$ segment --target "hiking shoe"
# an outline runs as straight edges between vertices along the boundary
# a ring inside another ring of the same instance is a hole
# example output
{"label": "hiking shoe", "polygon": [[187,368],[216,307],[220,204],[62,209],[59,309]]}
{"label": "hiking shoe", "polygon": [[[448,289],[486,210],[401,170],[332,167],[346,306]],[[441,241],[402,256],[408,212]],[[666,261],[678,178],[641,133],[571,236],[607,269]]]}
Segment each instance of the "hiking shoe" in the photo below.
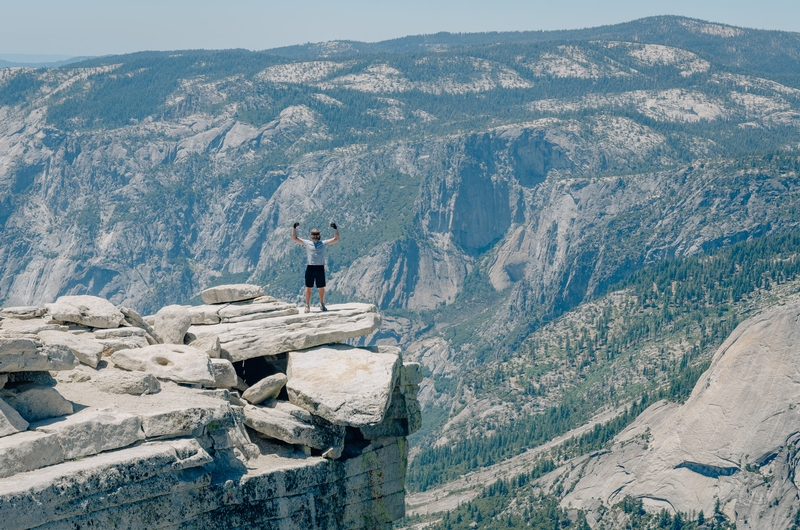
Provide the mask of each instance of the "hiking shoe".
{"label": "hiking shoe", "polygon": [[326,306],[325,305],[321,303],[320,306],[320,310],[324,312],[328,310]]}
{"label": "hiking shoe", "polygon": [[306,304],[305,307],[305,313],[310,313],[310,304]]}

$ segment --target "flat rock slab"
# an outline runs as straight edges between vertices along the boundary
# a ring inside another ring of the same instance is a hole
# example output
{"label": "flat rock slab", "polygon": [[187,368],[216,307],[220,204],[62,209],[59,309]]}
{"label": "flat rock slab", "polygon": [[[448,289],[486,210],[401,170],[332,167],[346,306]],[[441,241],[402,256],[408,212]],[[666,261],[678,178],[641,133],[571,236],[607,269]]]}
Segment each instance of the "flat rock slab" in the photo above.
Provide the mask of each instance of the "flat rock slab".
{"label": "flat rock slab", "polygon": [[0,337],[0,372],[45,371],[71,370],[80,363],[69,347],[58,345],[43,345],[41,341],[28,338],[14,338]]}
{"label": "flat rock slab", "polygon": [[268,399],[277,397],[288,380],[286,374],[278,373],[266,377],[262,379],[249,388],[242,394],[242,398],[252,404],[258,404]]}
{"label": "flat rock slab", "polygon": [[94,386],[94,381],[75,382],[60,382],[58,388],[63,396],[82,407],[80,415],[92,410],[112,410],[131,414],[141,418],[143,432],[148,439],[183,436],[189,435],[213,422],[218,430],[236,424],[236,415],[228,402],[224,397],[225,391],[204,391],[183,387],[171,382],[161,382],[161,392],[142,395],[116,394],[104,392]]}
{"label": "flat rock slab", "polygon": [[59,345],[68,347],[80,362],[94,368],[97,367],[103,353],[104,348],[103,344],[94,339],[91,334],[84,334],[78,335],[66,332],[51,330],[46,330],[38,333],[38,336],[43,343],[47,345]]}
{"label": "flat rock slab", "polygon": [[245,406],[245,424],[262,435],[296,445],[304,445],[315,449],[324,450],[331,448],[342,448],[344,444],[345,429],[313,416],[306,411],[289,403],[271,400],[260,406],[249,405]]}
{"label": "flat rock slab", "polygon": [[227,357],[234,362],[262,356],[270,356],[286,352],[305,349],[326,344],[341,342],[345,340],[370,334],[380,326],[381,318],[375,305],[354,303],[328,306],[330,311],[307,314],[286,316],[234,323],[224,323],[213,325],[194,325],[189,328],[189,332],[197,337],[214,334],[219,337],[223,356]]}
{"label": "flat rock slab", "polygon": [[55,320],[65,322],[70,322],[94,328],[115,328],[119,326],[124,317],[120,310],[107,300],[103,298],[86,295],[78,296],[63,296],[57,299],[55,303],[46,305],[51,317]]}
{"label": "flat rock slab", "polygon": [[215,304],[241,301],[253,299],[264,296],[264,291],[260,286],[251,284],[232,284],[218,286],[207,289],[201,292],[201,297],[204,303],[209,304]]}
{"label": "flat rock slab", "polygon": [[337,425],[357,427],[377,424],[383,421],[392,398],[393,389],[398,382],[403,361],[396,351],[380,353],[344,345],[331,345],[289,353],[287,371],[288,381],[286,386],[290,402]]}
{"label": "flat rock slab", "polygon": [[166,379],[181,383],[213,385],[215,383],[214,372],[208,356],[203,352],[190,346],[174,344],[158,344],[141,348],[121,350],[112,354],[110,358],[115,365],[126,370],[148,372],[161,379]]}
{"label": "flat rock slab", "polygon": [[0,317],[3,318],[30,319],[42,317],[46,312],[46,308],[34,306],[17,306],[15,307],[6,307],[0,308]]}
{"label": "flat rock slab", "polygon": [[0,398],[0,437],[6,436],[27,430],[29,423],[23,418],[19,414],[16,410]]}
{"label": "flat rock slab", "polygon": [[51,433],[57,435],[64,452],[65,459],[74,459],[128,446],[143,440],[145,436],[142,430],[142,421],[138,416],[130,414],[107,410],[93,410],[57,420],[49,420],[31,424],[29,429],[44,433]]}
{"label": "flat rock slab", "polygon": [[154,375],[144,372],[133,372],[115,369],[104,369],[91,377],[92,384],[98,389],[106,393],[121,394],[140,395],[157,393],[161,390],[161,386],[158,380]]}

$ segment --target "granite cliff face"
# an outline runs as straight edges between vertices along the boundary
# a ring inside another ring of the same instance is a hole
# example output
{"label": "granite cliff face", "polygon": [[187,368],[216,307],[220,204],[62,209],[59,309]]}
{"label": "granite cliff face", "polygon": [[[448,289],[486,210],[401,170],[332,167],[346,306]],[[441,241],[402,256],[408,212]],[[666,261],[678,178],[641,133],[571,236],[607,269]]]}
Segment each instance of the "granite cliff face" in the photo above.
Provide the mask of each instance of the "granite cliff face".
{"label": "granite cliff face", "polygon": [[699,380],[688,400],[682,404],[659,402],[649,408],[617,438],[610,449],[591,456],[573,472],[574,489],[562,500],[562,505],[589,511],[594,520],[602,519],[600,505],[612,506],[628,496],[642,500],[646,509],[715,514],[715,506],[740,528],[790,528],[795,514],[800,487],[797,482],[797,447],[800,421],[796,405],[800,391],[800,366],[796,353],[800,330],[800,304],[796,301],[773,308],[741,324],[715,354],[711,367]]}
{"label": "granite cliff face", "polygon": [[[109,528],[387,528],[404,513],[407,436],[420,426],[420,409],[415,397],[421,378],[419,364],[403,362],[398,348],[359,349],[341,344],[343,340],[372,332],[381,320],[373,305],[329,306],[329,312],[299,315],[296,308],[267,297],[256,285],[230,285],[203,292],[212,304],[192,307],[169,306],[150,318],[93,296],[63,297],[47,307],[4,307],[0,324],[0,515],[5,529],[94,527]],[[246,337],[247,347],[231,336]],[[215,333],[222,324],[226,332]]]}

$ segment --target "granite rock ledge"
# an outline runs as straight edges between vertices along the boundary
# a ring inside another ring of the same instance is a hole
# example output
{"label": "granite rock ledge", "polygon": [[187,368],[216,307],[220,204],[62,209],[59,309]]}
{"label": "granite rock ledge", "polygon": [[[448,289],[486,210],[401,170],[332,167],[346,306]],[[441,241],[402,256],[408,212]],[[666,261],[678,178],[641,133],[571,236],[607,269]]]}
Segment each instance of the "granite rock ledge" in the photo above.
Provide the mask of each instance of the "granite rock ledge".
{"label": "granite rock ledge", "polygon": [[[205,306],[170,308],[171,313],[189,315],[193,324],[186,330],[186,318],[177,319],[173,329],[164,329],[166,319],[140,315],[130,308],[115,308],[102,299],[57,300],[43,307],[0,308],[0,519],[7,530],[36,528],[359,529],[387,528],[404,514],[407,436],[420,427],[420,411],[417,399],[419,365],[403,362],[399,349],[350,347],[340,342],[370,333],[381,324],[376,307],[363,304],[332,305],[327,313],[300,314],[294,306],[264,295],[259,286],[221,286],[204,296]],[[343,368],[353,375],[347,385],[335,380]]]}

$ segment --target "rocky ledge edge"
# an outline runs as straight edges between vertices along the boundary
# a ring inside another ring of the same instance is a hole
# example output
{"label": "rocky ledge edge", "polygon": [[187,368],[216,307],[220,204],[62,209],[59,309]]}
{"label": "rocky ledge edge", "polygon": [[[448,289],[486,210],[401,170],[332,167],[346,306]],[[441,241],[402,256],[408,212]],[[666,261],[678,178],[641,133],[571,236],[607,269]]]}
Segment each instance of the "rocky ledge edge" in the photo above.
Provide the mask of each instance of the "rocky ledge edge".
{"label": "rocky ledge edge", "polygon": [[330,305],[328,311],[301,314],[295,306],[265,295],[260,287],[246,284],[214,287],[201,293],[205,306],[168,306],[149,317],[94,296],[66,296],[42,307],[0,307],[0,515],[7,529],[96,527],[155,528],[385,528],[404,515],[407,436],[420,427],[421,415],[416,396],[422,376],[418,363],[404,363],[398,347],[356,348],[343,342],[370,334],[381,325],[377,308],[368,304]]}

